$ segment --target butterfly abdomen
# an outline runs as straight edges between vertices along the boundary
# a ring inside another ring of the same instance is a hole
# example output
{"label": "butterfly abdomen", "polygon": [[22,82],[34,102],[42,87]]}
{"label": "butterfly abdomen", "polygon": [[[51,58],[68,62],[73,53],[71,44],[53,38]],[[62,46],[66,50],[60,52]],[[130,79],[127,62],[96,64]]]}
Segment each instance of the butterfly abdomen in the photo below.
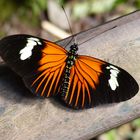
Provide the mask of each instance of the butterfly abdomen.
{"label": "butterfly abdomen", "polygon": [[74,45],[71,45],[69,52],[67,54],[68,56],[66,62],[66,67],[64,73],[64,77],[63,78],[61,87],[60,92],[62,96],[66,96],[67,93],[68,95],[70,80],[70,73],[72,66],[73,66],[77,56],[77,52],[78,48],[77,44],[72,44]]}

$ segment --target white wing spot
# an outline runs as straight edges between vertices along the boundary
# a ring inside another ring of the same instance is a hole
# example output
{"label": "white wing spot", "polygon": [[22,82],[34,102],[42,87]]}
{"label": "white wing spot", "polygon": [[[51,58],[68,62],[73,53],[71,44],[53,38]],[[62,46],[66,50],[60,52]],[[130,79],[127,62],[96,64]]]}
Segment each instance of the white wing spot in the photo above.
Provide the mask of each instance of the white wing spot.
{"label": "white wing spot", "polygon": [[108,66],[105,68],[110,70],[110,77],[109,81],[108,81],[110,86],[112,90],[116,90],[116,89],[119,85],[118,81],[117,80],[118,75],[120,71],[119,69],[111,65],[109,66]]}
{"label": "white wing spot", "polygon": [[26,59],[31,57],[33,48],[37,45],[41,45],[41,43],[38,38],[31,37],[27,39],[27,43],[25,47],[21,50],[20,49],[19,55],[20,53],[20,59],[22,60],[26,60]]}

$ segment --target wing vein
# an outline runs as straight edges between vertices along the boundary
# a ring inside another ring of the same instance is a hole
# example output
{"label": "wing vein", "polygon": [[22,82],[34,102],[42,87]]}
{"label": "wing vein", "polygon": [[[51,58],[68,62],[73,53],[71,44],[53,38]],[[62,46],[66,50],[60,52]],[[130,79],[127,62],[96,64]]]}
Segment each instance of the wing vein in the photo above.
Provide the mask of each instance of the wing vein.
{"label": "wing vein", "polygon": [[[78,61],[77,62],[82,71],[84,71],[90,78],[94,84],[94,87],[96,85],[94,80],[93,79],[87,72],[83,70]],[[83,77],[87,82],[88,82],[87,79],[86,79]],[[81,75],[82,75],[80,71],[78,70]]]}

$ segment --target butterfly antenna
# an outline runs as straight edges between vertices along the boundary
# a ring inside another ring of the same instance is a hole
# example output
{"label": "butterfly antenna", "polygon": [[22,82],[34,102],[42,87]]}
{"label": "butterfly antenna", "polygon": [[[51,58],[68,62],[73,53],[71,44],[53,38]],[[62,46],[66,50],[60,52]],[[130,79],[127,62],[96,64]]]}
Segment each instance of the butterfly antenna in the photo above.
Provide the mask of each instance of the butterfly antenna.
{"label": "butterfly antenna", "polygon": [[64,48],[66,48],[66,46],[67,46],[72,42],[73,38],[74,40],[75,45],[77,41],[76,42],[76,37],[73,32],[69,19],[64,7],[60,2],[59,0],[59,2],[61,5],[62,10],[63,10],[67,20],[71,34],[72,34],[72,37],[70,41],[66,44]]}
{"label": "butterfly antenna", "polygon": [[61,6],[64,12],[69,26],[71,34],[73,35],[73,33],[71,25],[67,14],[63,6],[64,5]]}

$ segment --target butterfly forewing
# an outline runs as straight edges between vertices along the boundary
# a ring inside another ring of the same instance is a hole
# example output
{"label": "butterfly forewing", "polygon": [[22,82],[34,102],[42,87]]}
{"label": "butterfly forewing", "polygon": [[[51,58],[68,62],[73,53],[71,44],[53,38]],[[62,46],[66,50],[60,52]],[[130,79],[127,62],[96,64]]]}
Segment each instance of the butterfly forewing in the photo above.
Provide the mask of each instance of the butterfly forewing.
{"label": "butterfly forewing", "polygon": [[93,106],[98,106],[96,105],[102,104],[113,103],[123,101],[129,99],[135,95],[138,91],[138,86],[136,82],[132,76],[122,69],[118,67],[98,59],[86,56],[78,56],[71,70],[70,79],[69,91],[63,98],[63,99],[68,106],[78,109],[81,108],[89,108]]}
{"label": "butterfly forewing", "polygon": [[22,77],[24,81],[26,86],[34,93],[41,96],[49,97],[54,95],[58,93],[59,87],[63,74],[64,69],[66,64],[65,61],[67,57],[66,54],[66,50],[65,50],[54,43],[35,37],[27,35],[13,35],[15,36],[10,36],[5,38],[0,41],[0,53],[2,57],[9,66]]}

